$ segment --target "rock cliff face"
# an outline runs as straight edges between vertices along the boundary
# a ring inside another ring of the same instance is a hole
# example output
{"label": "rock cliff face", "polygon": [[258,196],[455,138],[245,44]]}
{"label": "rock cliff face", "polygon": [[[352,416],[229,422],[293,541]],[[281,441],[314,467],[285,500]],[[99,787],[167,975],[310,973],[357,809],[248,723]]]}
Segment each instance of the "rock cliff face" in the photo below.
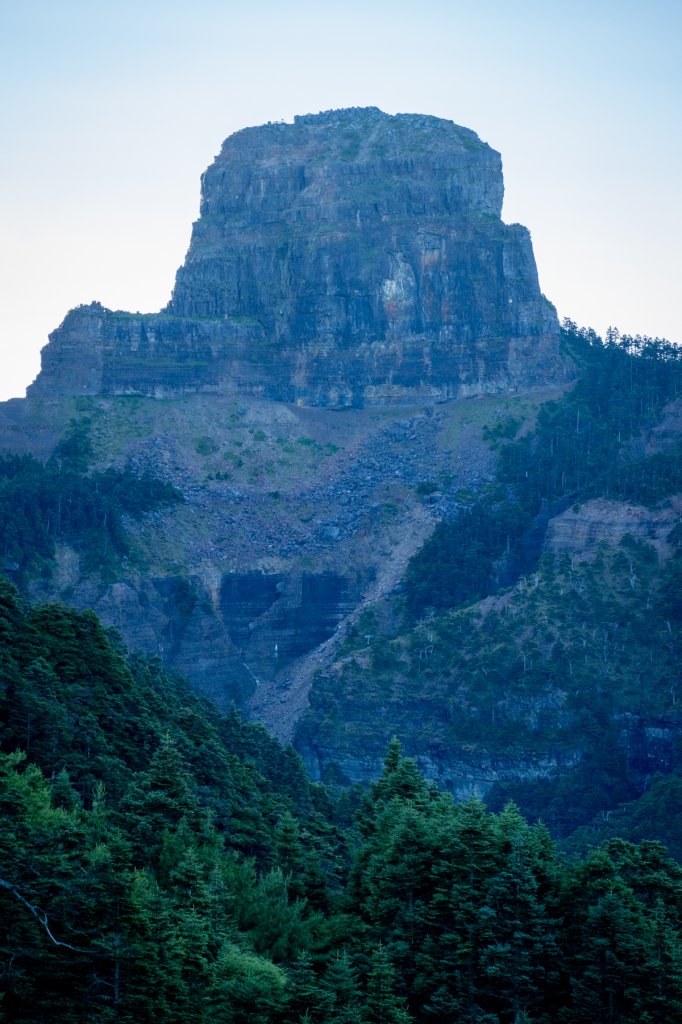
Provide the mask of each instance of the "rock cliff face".
{"label": "rock cliff face", "polygon": [[183,575],[131,575],[103,585],[101,580],[80,577],[77,552],[62,545],[57,552],[58,567],[48,593],[37,583],[32,589],[35,599],[68,595],[68,603],[82,608],[93,608],[106,624],[119,629],[130,649],[158,657],[190,680],[197,690],[226,712],[232,702],[244,707],[264,678],[269,680],[328,639],[361,597],[362,580],[332,572],[311,573],[297,572],[270,574],[261,571]]}
{"label": "rock cliff face", "polygon": [[682,503],[678,497],[670,501],[670,507],[656,510],[602,498],[588,502],[578,508],[570,508],[549,521],[545,542],[546,549],[556,554],[568,554],[586,560],[593,559],[601,544],[617,546],[625,535],[629,535],[635,539],[652,545],[662,559],[670,553],[669,534],[679,519]]}
{"label": "rock cliff face", "polygon": [[541,294],[528,230],[501,222],[503,187],[500,156],[470,131],[443,119],[414,115],[389,116],[374,108],[335,111],[240,131],[226,140],[218,157],[202,178],[201,210],[168,307],[162,313],[144,316],[106,310],[97,303],[71,311],[43,352],[42,372],[29,393],[36,395],[140,394],[163,397],[197,391],[252,395],[304,405],[356,406],[499,392],[544,385],[566,377],[555,310]]}

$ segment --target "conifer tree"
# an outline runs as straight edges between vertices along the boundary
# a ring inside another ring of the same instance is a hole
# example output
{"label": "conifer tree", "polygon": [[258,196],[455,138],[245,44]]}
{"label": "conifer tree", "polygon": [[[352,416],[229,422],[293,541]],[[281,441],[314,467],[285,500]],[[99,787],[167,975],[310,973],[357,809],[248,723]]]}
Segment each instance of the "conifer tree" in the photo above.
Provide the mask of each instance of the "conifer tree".
{"label": "conifer tree", "polygon": [[410,1019],[402,999],[396,995],[396,976],[393,966],[383,945],[379,944],[372,952],[368,974],[364,1017],[366,1024],[408,1024]]}
{"label": "conifer tree", "polygon": [[332,956],[328,961],[323,981],[325,987],[330,995],[331,1006],[328,1019],[328,1024],[363,1024],[362,1005],[358,980],[350,957],[347,950],[343,949]]}

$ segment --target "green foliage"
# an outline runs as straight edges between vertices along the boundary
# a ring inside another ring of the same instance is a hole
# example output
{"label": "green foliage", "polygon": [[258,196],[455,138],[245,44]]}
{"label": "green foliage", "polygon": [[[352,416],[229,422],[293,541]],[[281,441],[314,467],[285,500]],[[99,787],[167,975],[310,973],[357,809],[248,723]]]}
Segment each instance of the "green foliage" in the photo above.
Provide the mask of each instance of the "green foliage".
{"label": "green foliage", "polygon": [[485,425],[483,429],[483,436],[488,441],[497,442],[501,440],[510,440],[514,438],[522,424],[522,419],[509,415],[500,419],[491,427]]}
{"label": "green foliage", "polygon": [[622,804],[607,814],[599,814],[587,825],[575,831],[564,844],[568,850],[584,853],[601,840],[611,837],[619,836],[635,842],[647,842],[655,835],[677,860],[682,862],[682,778],[679,773],[669,775],[657,774],[647,780],[647,787],[642,795]]}
{"label": "green foliage", "polygon": [[[546,554],[533,573],[512,590],[478,606],[444,612],[431,609],[412,627],[394,621],[390,635],[381,635],[378,616],[351,629],[334,669],[317,679],[311,694],[311,710],[301,726],[301,743],[338,752],[338,763],[362,750],[376,758],[392,735],[400,736],[411,751],[430,754],[454,787],[462,764],[464,778],[476,777],[483,764],[504,765],[513,779],[497,782],[485,795],[490,807],[499,810],[512,799],[530,819],[542,818],[562,842],[581,829],[581,850],[601,836],[620,834],[632,839],[659,838],[680,855],[673,792],[653,785],[656,775],[674,771],[681,757],[679,726],[681,623],[675,616],[679,564],[675,555],[662,567],[653,546],[625,537],[619,549],[601,549],[590,563]],[[393,661],[374,653],[394,651]]]}
{"label": "green foliage", "polygon": [[283,970],[270,962],[247,951],[234,944],[228,944],[220,952],[207,1002],[212,1015],[209,1020],[221,1019],[226,1010],[230,1013],[229,1020],[237,1024],[268,1024],[272,1021],[281,1020],[281,1013],[286,1001],[286,975]]}
{"label": "green foliage", "polygon": [[[287,998],[287,973],[272,960],[292,962],[301,950],[324,943],[328,924],[311,905],[316,899],[332,915],[343,868],[322,874],[322,858],[330,848],[341,866],[347,857],[343,839],[321,811],[327,797],[309,782],[295,753],[281,748],[260,728],[249,726],[234,713],[224,718],[156,664],[135,659],[127,666],[94,615],[54,606],[32,608],[0,577],[0,631],[5,684],[0,694],[0,823],[0,959],[3,969],[7,1021],[146,1021],[279,1020]],[[311,879],[311,904],[302,892]]]}
{"label": "green foliage", "polygon": [[[94,617],[57,608],[28,609],[7,583],[0,584],[0,630],[8,684],[0,698],[0,944],[4,1019],[13,1024],[111,1022],[276,1024],[449,1024],[575,1021],[682,1021],[682,871],[657,844],[613,840],[575,865],[561,858],[543,826],[529,826],[512,804],[494,815],[475,800],[459,804],[427,783],[395,739],[388,747],[382,776],[368,791],[359,811],[358,828],[338,828],[330,795],[308,781],[296,756],[232,713],[225,720],[155,665],[125,664]],[[32,765],[21,750],[23,733],[31,744]]]}
{"label": "green foliage", "polygon": [[[422,550],[411,560],[406,577],[406,600],[408,612],[417,619],[428,606],[439,608],[456,607],[476,600],[495,589],[495,577],[502,561],[507,577],[531,570],[539,552],[539,544],[528,543],[531,524],[546,509],[602,495],[651,505],[682,489],[682,447],[679,443],[653,455],[642,455],[636,440],[653,424],[662,407],[682,392],[682,349],[659,339],[623,336],[611,330],[605,343],[593,331],[577,329],[570,321],[564,321],[563,340],[580,368],[580,380],[560,401],[547,403],[541,408],[534,431],[500,447],[496,489],[480,496],[456,520],[440,524]],[[484,433],[490,441],[514,437],[520,424],[511,417]]]}
{"label": "green foliage", "polygon": [[422,785],[418,795],[411,786],[403,794],[392,780],[412,771],[393,744],[381,779],[371,790],[365,808],[365,844],[357,851],[352,878],[353,899],[366,928],[365,945],[376,942],[369,955],[367,1006],[369,1020],[408,1020],[400,1000],[404,995],[411,1018],[418,1021],[590,1021],[680,1020],[682,1012],[682,981],[679,934],[682,870],[653,842],[638,848],[621,841],[591,855],[584,864],[562,860],[543,826],[529,826],[512,804],[495,816],[476,801],[461,804]]}
{"label": "green foliage", "polygon": [[406,599],[408,611],[417,618],[427,607],[453,607],[480,599],[488,592],[495,558],[519,535],[529,520],[520,505],[512,501],[500,501],[495,497],[487,496],[478,500],[471,509],[464,510],[458,520],[439,523],[431,537],[410,562],[406,576]]}
{"label": "green foliage", "polygon": [[438,491],[438,485],[432,481],[422,481],[417,485],[416,490],[417,494],[424,496],[430,495]]}
{"label": "green foliage", "polygon": [[679,626],[682,622],[682,551],[678,545],[673,557],[669,561],[666,567],[661,584],[660,590],[661,612],[670,622]]}
{"label": "green foliage", "polygon": [[[586,567],[546,559],[515,593],[482,610],[441,611],[487,593],[502,564],[519,564],[522,537],[544,506],[605,493],[653,503],[679,485],[679,451],[644,457],[636,440],[679,386],[680,359],[661,341],[597,337],[567,324],[565,339],[586,372],[570,395],[541,412],[535,433],[516,439],[518,423],[503,421],[487,433],[501,447],[498,485],[470,504],[456,523],[444,524],[410,567],[407,604],[417,621],[402,636],[382,637],[366,617],[348,640],[340,681],[346,699],[381,705],[385,740],[410,716],[436,751],[441,743],[494,758],[513,735],[532,767],[549,754],[573,765],[561,775],[542,770],[531,787],[498,786],[494,813],[477,800],[458,803],[428,783],[394,738],[389,744],[381,777],[362,797],[352,790],[337,798],[309,781],[299,757],[233,711],[224,717],[153,661],[123,657],[120,643],[93,616],[56,605],[31,607],[0,577],[0,965],[3,1019],[18,1024],[108,1022],[288,1024],[564,1024],[682,1022],[682,870],[650,836],[665,818],[673,850],[679,850],[680,779],[654,773],[663,756],[679,763],[679,750],[653,741],[661,717],[675,707],[681,634],[679,549],[661,572],[650,548],[631,539]],[[86,421],[73,425],[45,467],[28,457],[0,460],[0,501],[5,559],[29,568],[49,564],[57,539],[76,545],[86,560],[125,553],[124,519],[178,499],[164,484],[124,472],[88,473],[92,453]],[[311,696],[328,729],[353,730],[324,679]],[[567,861],[542,824],[528,824],[521,812],[547,819],[586,859]],[[182,586],[168,598],[179,617],[190,615],[196,595]]]}
{"label": "green foliage", "polygon": [[129,469],[86,472],[92,449],[86,425],[76,424],[59,444],[45,466],[31,455],[0,455],[0,533],[2,540],[0,555],[6,565],[16,564],[21,575],[49,564],[53,557],[55,541],[67,541],[80,553],[86,568],[99,568],[130,551],[123,523],[125,515],[137,518],[149,511],[181,501],[182,495],[171,486],[147,473],[139,475]]}
{"label": "green foliage", "polygon": [[198,438],[195,444],[195,449],[198,454],[204,456],[208,456],[215,453],[219,450],[219,445],[214,438],[207,436],[203,436]]}

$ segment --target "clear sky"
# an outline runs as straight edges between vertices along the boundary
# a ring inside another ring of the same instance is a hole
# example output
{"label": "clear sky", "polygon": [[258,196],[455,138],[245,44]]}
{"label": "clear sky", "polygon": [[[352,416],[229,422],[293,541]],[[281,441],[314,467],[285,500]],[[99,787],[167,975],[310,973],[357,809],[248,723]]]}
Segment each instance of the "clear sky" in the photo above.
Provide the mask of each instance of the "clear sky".
{"label": "clear sky", "polygon": [[211,0],[3,0],[0,11],[0,398],[20,396],[38,371],[40,349],[71,307],[95,299],[114,309],[154,312],[167,302],[198,211],[200,175],[230,133],[246,126],[336,107],[375,105],[388,112],[419,112],[445,117],[471,128],[503,155],[506,191],[503,219],[525,224],[531,232],[543,290],[563,315],[603,332],[607,325],[682,342],[682,59],[682,4],[677,0],[541,0],[431,0],[255,1]]}

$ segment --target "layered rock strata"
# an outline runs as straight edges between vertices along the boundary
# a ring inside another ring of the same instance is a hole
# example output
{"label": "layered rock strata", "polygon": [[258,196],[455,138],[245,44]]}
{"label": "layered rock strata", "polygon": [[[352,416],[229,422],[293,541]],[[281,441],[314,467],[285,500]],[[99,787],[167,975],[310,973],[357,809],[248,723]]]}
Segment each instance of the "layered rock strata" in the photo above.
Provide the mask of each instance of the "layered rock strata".
{"label": "layered rock strata", "polygon": [[52,336],[43,354],[42,372],[29,392],[34,395],[142,394],[161,397],[199,391],[251,395],[302,405],[356,406],[491,393],[544,385],[566,377],[555,310],[540,292],[529,233],[524,227],[502,223],[503,182],[500,156],[471,131],[436,117],[401,114],[393,116],[371,108],[334,111],[244,130],[229,137],[202,179],[201,210],[168,307],[160,314],[144,315],[110,311],[96,303],[74,309]]}

